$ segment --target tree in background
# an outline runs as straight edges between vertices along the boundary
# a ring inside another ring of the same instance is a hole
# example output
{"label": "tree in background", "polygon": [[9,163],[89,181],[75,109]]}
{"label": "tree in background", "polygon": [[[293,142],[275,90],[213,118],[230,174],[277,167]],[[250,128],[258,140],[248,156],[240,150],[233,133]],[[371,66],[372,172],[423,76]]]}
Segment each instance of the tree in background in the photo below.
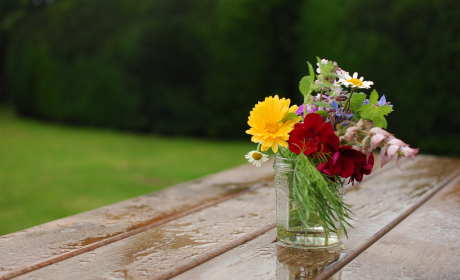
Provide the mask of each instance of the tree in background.
{"label": "tree in background", "polygon": [[424,153],[460,155],[460,148],[455,145],[460,138],[460,115],[454,113],[459,104],[454,85],[460,62],[460,43],[457,39],[460,32],[460,2],[453,0],[373,0],[328,1],[310,0],[284,1],[280,0],[181,0],[174,1],[81,0],[61,0],[41,9],[35,9],[15,25],[9,41],[7,65],[9,98],[19,114],[61,122],[169,134],[229,138],[244,138],[249,107],[266,96],[275,94],[290,98],[297,96],[298,80],[307,73],[306,60],[314,61],[316,56],[335,60],[347,70],[360,69],[360,73],[378,85],[380,95],[384,94],[398,108],[389,118],[389,126],[396,135],[421,148]]}
{"label": "tree in background", "polygon": [[7,86],[5,69],[4,67],[8,44],[10,38],[13,34],[16,27],[22,20],[26,18],[27,13],[30,12],[36,8],[31,1],[25,0],[4,0],[0,2],[0,103],[6,102],[7,96]]}

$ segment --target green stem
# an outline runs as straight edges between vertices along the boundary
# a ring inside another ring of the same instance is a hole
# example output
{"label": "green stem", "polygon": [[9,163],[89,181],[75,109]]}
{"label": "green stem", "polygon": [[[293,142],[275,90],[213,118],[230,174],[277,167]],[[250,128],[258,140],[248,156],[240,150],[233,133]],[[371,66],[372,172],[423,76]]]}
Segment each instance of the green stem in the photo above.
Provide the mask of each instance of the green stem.
{"label": "green stem", "polygon": [[320,97],[319,98],[319,102],[322,102],[322,97],[324,90],[321,90]]}
{"label": "green stem", "polygon": [[351,102],[351,99],[355,90],[355,88],[352,88],[352,90],[350,94],[349,99],[348,99],[346,104],[345,105],[345,114],[348,110]]}

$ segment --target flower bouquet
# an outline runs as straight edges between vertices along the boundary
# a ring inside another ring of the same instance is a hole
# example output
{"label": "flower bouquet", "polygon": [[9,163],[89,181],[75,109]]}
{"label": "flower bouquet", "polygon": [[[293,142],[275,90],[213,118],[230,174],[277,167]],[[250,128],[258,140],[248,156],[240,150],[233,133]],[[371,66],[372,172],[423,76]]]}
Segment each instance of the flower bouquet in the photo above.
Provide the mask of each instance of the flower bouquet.
{"label": "flower bouquet", "polygon": [[352,76],[338,66],[336,62],[318,58],[316,73],[308,62],[309,76],[303,77],[298,85],[303,98],[303,104],[299,107],[295,105],[290,106],[290,100],[276,96],[267,97],[253,108],[248,119],[250,129],[245,132],[253,136],[251,141],[258,144],[257,149],[248,153],[245,157],[252,163],[257,166],[268,160],[268,154],[261,153],[270,149],[275,153],[275,185],[277,196],[278,241],[291,246],[312,248],[339,245],[341,232],[347,235],[346,226],[352,212],[350,206],[343,202],[344,185],[348,183],[361,182],[364,175],[369,175],[372,171],[374,163],[373,150],[380,148],[381,166],[385,165],[395,156],[397,165],[399,157],[413,158],[419,152],[386,131],[387,123],[385,116],[393,111],[393,105],[386,101],[385,95],[379,98],[377,91],[373,90],[369,97],[360,89],[369,89],[374,83],[370,81],[366,81],[355,72]]}

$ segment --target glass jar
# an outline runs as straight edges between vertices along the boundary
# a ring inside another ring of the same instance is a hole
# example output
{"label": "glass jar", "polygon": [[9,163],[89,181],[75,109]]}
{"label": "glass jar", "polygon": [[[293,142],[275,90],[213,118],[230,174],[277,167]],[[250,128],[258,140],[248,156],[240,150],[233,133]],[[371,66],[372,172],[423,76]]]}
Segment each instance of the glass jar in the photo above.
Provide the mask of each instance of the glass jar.
{"label": "glass jar", "polygon": [[294,175],[295,159],[282,158],[279,154],[276,154],[274,165],[275,173],[275,183],[277,210],[277,233],[278,241],[285,245],[293,247],[313,249],[318,248],[326,248],[340,245],[340,232],[334,232],[330,231],[327,240],[324,230],[319,221],[319,217],[318,213],[310,213],[308,222],[306,227],[299,218],[298,213],[298,208],[294,199],[294,194],[293,181]]}

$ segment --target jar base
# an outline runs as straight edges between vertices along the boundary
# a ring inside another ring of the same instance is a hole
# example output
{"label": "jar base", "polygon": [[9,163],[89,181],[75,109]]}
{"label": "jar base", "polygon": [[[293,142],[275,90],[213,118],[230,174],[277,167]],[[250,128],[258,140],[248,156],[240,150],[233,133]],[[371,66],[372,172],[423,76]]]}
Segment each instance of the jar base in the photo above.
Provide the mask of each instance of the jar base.
{"label": "jar base", "polygon": [[278,228],[278,240],[281,245],[298,248],[311,249],[316,249],[329,248],[337,246],[341,244],[339,237],[335,233],[331,233],[326,244],[326,239],[324,233],[308,233],[296,231],[286,231]]}

